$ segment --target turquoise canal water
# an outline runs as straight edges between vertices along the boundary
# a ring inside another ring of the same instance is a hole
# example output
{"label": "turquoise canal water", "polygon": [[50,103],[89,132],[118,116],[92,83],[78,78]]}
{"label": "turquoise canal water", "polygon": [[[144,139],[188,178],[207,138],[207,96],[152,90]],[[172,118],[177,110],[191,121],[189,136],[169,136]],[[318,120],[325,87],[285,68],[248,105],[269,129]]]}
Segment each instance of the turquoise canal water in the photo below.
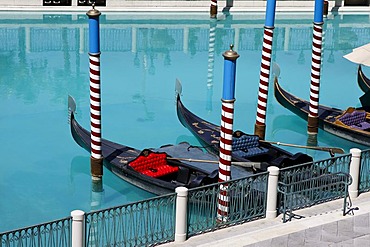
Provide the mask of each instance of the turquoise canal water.
{"label": "turquoise canal water", "polygon": [[[89,75],[88,52],[88,21],[85,14],[0,13],[0,158],[0,232],[66,217],[72,210],[79,209],[86,211],[111,207],[148,198],[154,196],[125,182],[104,169],[104,193],[92,194],[90,171],[90,154],[75,144],[70,134],[67,122],[67,96],[72,95],[77,101],[77,120],[89,130]],[[214,23],[209,20],[208,13],[174,14],[103,14],[101,18],[101,77],[102,99],[102,134],[104,138],[141,149],[185,141],[198,145],[194,137],[178,122],[175,110],[175,79],[181,79],[183,86],[183,101],[186,106],[202,117],[216,123],[220,122],[223,69],[223,54],[232,42],[240,57],[237,61],[235,116],[234,128],[253,134],[256,112],[264,21],[264,13],[222,16]],[[325,20],[320,103],[340,108],[359,105],[360,90],[356,83],[357,66],[342,57],[354,48],[367,43],[370,36],[369,15],[353,15],[331,15]],[[280,65],[280,82],[283,87],[302,98],[308,98],[310,79],[313,13],[290,15],[279,13],[276,15],[272,60]],[[270,89],[267,120],[266,140],[307,145],[306,123],[278,104]],[[318,137],[318,145],[342,147],[347,151],[352,147],[366,148],[320,131]],[[318,159],[328,158],[330,154],[305,149],[287,148],[291,152],[306,152]],[[215,43],[209,46],[210,28],[216,24]],[[365,73],[370,73],[370,69],[364,68]]]}

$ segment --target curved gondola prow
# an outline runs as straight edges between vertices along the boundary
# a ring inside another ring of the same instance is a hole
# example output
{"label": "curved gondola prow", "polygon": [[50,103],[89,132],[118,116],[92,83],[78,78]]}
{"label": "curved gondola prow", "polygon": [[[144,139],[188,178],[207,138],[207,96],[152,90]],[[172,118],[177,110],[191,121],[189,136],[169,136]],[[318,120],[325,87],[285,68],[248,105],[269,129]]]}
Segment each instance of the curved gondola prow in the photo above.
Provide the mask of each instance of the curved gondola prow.
{"label": "curved gondola prow", "polygon": [[175,88],[175,100],[177,115],[178,119],[183,126],[186,127],[187,127],[187,125],[182,116],[184,115],[179,112],[183,111],[184,107],[184,106],[182,103],[180,98],[182,94],[182,85],[181,81],[177,78],[176,77]]}
{"label": "curved gondola prow", "polygon": [[183,108],[185,108],[181,101],[180,94],[177,94],[176,97],[176,107],[177,115],[178,119],[183,126],[187,128],[188,128],[186,121],[184,120],[184,116],[183,112],[185,109]]}
{"label": "curved gondola prow", "polygon": [[175,94],[177,98],[177,95],[182,95],[182,85],[181,81],[177,78],[176,77],[175,90]]}
{"label": "curved gondola prow", "polygon": [[76,109],[76,103],[73,97],[69,95],[68,98],[68,122],[70,126],[71,133],[73,138],[77,144],[86,150],[90,152],[91,150],[91,141],[90,132],[83,128],[79,124],[75,119]]}
{"label": "curved gondola prow", "polygon": [[275,76],[274,79],[274,94],[275,98],[278,102],[281,105],[289,110],[293,111],[292,110],[293,108],[291,105],[293,104],[290,99],[286,97],[286,91],[280,87],[280,85],[278,81],[278,77]]}
{"label": "curved gondola prow", "polygon": [[281,72],[280,65],[279,67],[278,63],[274,62],[272,64],[272,72],[274,76],[274,79],[279,77]]}
{"label": "curved gondola prow", "polygon": [[358,85],[362,91],[366,93],[370,88],[370,79],[367,77],[365,75],[362,70],[362,67],[360,63],[358,69],[358,74],[357,79]]}
{"label": "curved gondola prow", "polygon": [[277,77],[275,77],[274,80],[274,94],[275,98],[278,102],[281,105],[303,119],[303,120],[307,121],[308,117],[308,112],[309,102],[293,95],[287,91],[282,88],[279,83]]}
{"label": "curved gondola prow", "polygon": [[68,124],[72,123],[71,122],[71,115],[75,113],[76,109],[76,103],[73,97],[69,95],[68,96]]}

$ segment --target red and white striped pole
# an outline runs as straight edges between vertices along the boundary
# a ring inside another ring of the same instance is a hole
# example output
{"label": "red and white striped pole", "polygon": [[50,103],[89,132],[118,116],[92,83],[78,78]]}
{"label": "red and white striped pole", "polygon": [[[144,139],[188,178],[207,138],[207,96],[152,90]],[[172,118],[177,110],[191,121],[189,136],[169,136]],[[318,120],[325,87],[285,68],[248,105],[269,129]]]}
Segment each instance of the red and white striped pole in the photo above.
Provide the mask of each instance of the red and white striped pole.
{"label": "red and white striped pole", "polygon": [[261,139],[265,139],[265,134],[266,124],[265,126],[267,106],[268,94],[269,81],[271,62],[272,45],[273,33],[273,28],[265,27],[264,34],[263,43],[262,56],[260,76],[259,89],[258,98],[257,113],[254,133],[260,137]]}
{"label": "red and white striped pole", "polygon": [[314,24],[313,29],[313,34],[312,57],[311,74],[310,95],[310,99],[308,121],[308,135],[310,139],[314,139],[317,135],[318,131],[318,115],[319,97],[320,81],[321,61],[322,51],[323,13],[323,0],[316,0],[315,3]]}
{"label": "red and white striped pole", "polygon": [[[97,10],[96,10],[94,4],[91,9],[86,13],[89,18],[89,41],[90,87],[90,109],[91,131],[91,157],[90,161],[91,167],[91,173],[93,180],[98,181],[102,181],[103,171],[103,159],[101,149],[101,110],[100,77],[100,55],[99,20],[99,16],[102,14]],[[100,183],[92,183],[95,184],[102,184]]]}
{"label": "red and white striped pole", "polygon": [[[222,105],[221,127],[220,134],[219,168],[219,182],[225,182],[231,179],[231,171],[232,149],[233,125],[234,113],[235,89],[236,61],[239,56],[236,52],[232,50],[233,46],[232,44],[229,51],[227,51],[223,54],[224,58],[224,73]],[[228,220],[229,204],[230,199],[229,196],[227,183],[220,184],[220,190],[218,200],[217,221],[222,222]]]}
{"label": "red and white striped pole", "polygon": [[257,113],[254,133],[260,137],[261,139],[265,139],[265,131],[266,127],[265,123],[266,119],[267,104],[268,96],[269,78],[270,76],[271,58],[273,39],[274,22],[275,18],[276,0],[267,0],[265,24],[263,40],[262,55],[260,75],[259,89],[258,98]]}

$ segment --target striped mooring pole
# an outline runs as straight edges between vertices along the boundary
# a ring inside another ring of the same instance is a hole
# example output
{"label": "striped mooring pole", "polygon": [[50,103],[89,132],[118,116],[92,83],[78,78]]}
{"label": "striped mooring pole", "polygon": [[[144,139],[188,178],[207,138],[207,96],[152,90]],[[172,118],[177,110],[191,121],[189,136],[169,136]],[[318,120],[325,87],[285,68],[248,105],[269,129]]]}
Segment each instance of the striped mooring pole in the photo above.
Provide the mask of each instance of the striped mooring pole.
{"label": "striped mooring pole", "polygon": [[[222,107],[220,138],[219,165],[219,177],[218,181],[221,182],[229,181],[231,178],[231,170],[232,148],[233,126],[235,91],[236,62],[239,55],[237,52],[233,51],[233,45],[231,45],[229,50],[223,53],[224,61],[224,73],[223,84]],[[222,222],[228,220],[229,205],[228,184],[224,183],[220,185],[220,191],[218,196],[218,200],[217,221]]]}
{"label": "striped mooring pole", "polygon": [[314,20],[313,27],[312,58],[311,73],[310,96],[309,110],[308,121],[308,135],[311,139],[316,137],[318,132],[318,115],[319,97],[320,81],[321,61],[322,51],[323,13],[323,0],[315,0]]}
{"label": "striped mooring pole", "polygon": [[[100,11],[96,10],[93,4],[91,9],[86,13],[89,18],[89,56],[90,78],[90,109],[91,131],[91,157],[90,161],[91,167],[91,173],[93,181],[93,190],[95,189],[94,186],[100,186],[98,182],[102,180],[103,172],[101,145],[101,107],[100,72],[100,52],[99,21]],[[98,183],[94,183],[95,180]]]}
{"label": "striped mooring pole", "polygon": [[217,18],[217,12],[218,12],[217,8],[218,8],[217,4],[217,0],[211,0],[210,11],[210,18]]}
{"label": "striped mooring pole", "polygon": [[261,139],[265,139],[265,132],[266,126],[265,126],[267,106],[269,81],[271,62],[271,58],[273,39],[273,34],[275,15],[276,4],[276,0],[267,0],[266,12],[263,42],[262,54],[260,76],[259,89],[258,98],[257,113],[254,133],[260,137]]}

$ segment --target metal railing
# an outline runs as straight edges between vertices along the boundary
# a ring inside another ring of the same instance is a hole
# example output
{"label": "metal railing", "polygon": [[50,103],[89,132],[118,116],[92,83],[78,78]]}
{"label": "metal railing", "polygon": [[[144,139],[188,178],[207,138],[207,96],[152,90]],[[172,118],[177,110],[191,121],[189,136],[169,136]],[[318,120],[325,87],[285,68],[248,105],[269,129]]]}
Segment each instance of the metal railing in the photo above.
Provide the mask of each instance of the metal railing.
{"label": "metal railing", "polygon": [[0,233],[0,247],[14,247],[18,246],[27,247],[71,247],[71,216],[63,219],[37,225],[25,228],[4,233]]}
{"label": "metal railing", "polygon": [[218,204],[218,196],[220,192],[220,184],[215,184],[189,190],[188,199],[188,237],[210,231],[230,225],[240,224],[244,222],[260,218],[265,216],[266,208],[266,197],[268,176],[268,172],[264,172],[253,176],[236,180],[232,180],[222,183],[228,185],[227,193],[230,199],[229,204],[229,210],[227,218],[227,221],[217,221],[216,217]]}
{"label": "metal railing", "polygon": [[361,193],[370,191],[370,150],[366,150],[361,152],[360,164],[359,187],[359,192]]}
{"label": "metal railing", "polygon": [[347,205],[348,187],[352,181],[351,176],[347,173],[339,172],[337,173],[330,173],[317,176],[318,177],[309,178],[287,184],[279,182],[278,190],[281,194],[281,200],[280,202],[282,206],[280,209],[283,215],[283,222],[289,221],[298,215],[293,214],[293,209],[308,207],[321,203],[341,198],[344,198],[343,207],[343,216],[346,212],[345,210]]}
{"label": "metal railing", "polygon": [[297,182],[305,179],[319,176],[323,174],[340,172],[349,173],[349,166],[351,159],[351,154],[349,154],[340,156],[319,161],[302,164],[280,169],[279,181],[285,184],[292,182]]}
{"label": "metal railing", "polygon": [[341,156],[320,161],[298,165],[286,168],[280,170],[278,186],[279,197],[278,204],[278,211],[283,214],[283,221],[286,221],[285,217],[288,212],[291,216],[293,210],[301,209],[307,207],[317,204],[337,199],[341,197],[346,197],[348,193],[348,185],[353,181],[349,177],[349,166],[351,159],[351,154]]}
{"label": "metal railing", "polygon": [[142,246],[153,245],[171,241],[174,241],[175,223],[175,204],[176,192],[168,195],[153,198],[118,207],[92,212],[86,214],[86,242],[87,246]]}
{"label": "metal railing", "polygon": [[[349,174],[350,163],[352,168],[361,166],[357,180],[359,185],[358,189],[361,193],[370,190],[369,160],[370,150],[358,151],[357,156],[345,155],[325,160],[288,167],[280,170],[278,174],[277,188],[269,188],[269,171],[241,179],[227,181],[227,193],[229,197],[227,220],[223,221],[217,219],[218,198],[220,191],[220,184],[214,184],[188,190],[185,201],[187,217],[184,234],[188,237],[225,227],[265,217],[267,212],[267,191],[277,191],[278,197],[275,206],[278,213],[282,214],[284,222],[294,217],[293,210],[299,209],[344,197],[343,212],[345,214],[346,198],[352,192],[356,196],[357,187],[350,189],[348,187],[352,180]],[[153,198],[117,207],[86,213],[82,212],[81,216],[84,221],[84,236],[80,236],[87,246],[140,246],[155,245],[176,240],[176,213],[180,214],[184,212],[176,212],[177,194],[173,193],[168,195]],[[73,239],[72,225],[74,221],[71,216],[63,219],[12,231],[0,233],[0,247],[31,246],[70,247]],[[353,181],[357,181],[354,175]]]}

